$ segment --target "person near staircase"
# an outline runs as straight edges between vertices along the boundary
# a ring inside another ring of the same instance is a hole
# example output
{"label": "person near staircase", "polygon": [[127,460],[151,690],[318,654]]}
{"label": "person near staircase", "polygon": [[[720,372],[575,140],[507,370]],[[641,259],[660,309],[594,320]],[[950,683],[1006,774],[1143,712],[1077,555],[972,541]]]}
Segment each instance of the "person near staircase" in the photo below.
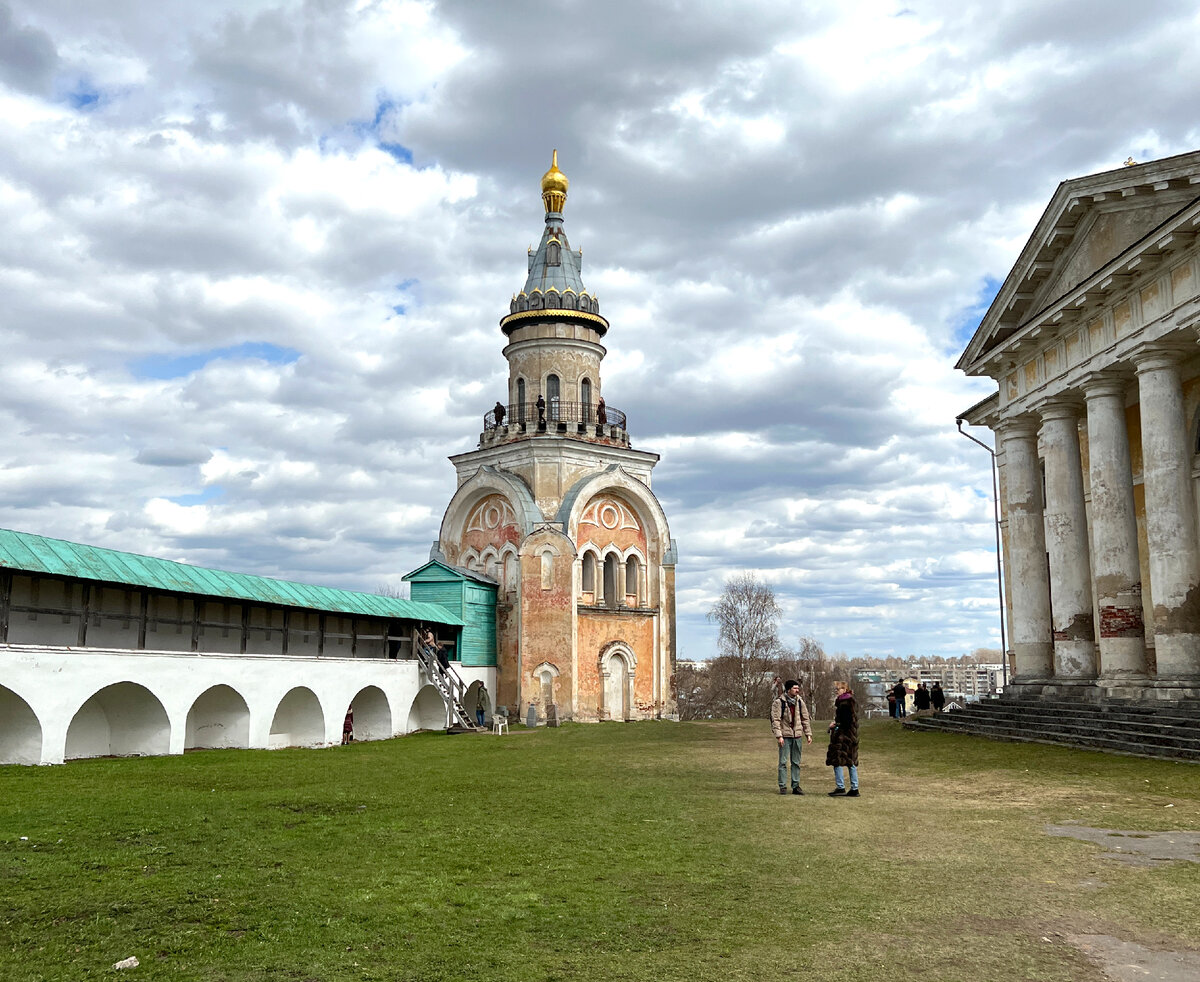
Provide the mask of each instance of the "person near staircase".
{"label": "person near staircase", "polygon": [[490,709],[490,698],[485,685],[481,685],[477,693],[476,698],[475,713],[477,724],[481,727],[485,726],[485,719],[487,714]]}

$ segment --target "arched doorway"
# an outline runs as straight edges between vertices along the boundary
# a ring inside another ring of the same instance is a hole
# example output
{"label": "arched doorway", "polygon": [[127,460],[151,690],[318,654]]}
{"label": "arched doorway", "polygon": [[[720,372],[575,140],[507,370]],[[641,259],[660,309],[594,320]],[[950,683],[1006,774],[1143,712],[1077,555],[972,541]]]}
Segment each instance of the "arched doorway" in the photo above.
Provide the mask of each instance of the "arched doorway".
{"label": "arched doorway", "polygon": [[8,688],[0,686],[0,764],[23,764],[32,765],[40,763],[42,747],[42,729],[35,713],[24,699]]}
{"label": "arched doorway", "polygon": [[316,695],[307,687],[296,687],[289,691],[279,703],[272,721],[268,744],[272,748],[299,746],[304,747],[320,746],[325,743],[324,715]]}
{"label": "arched doorway", "polygon": [[603,663],[602,674],[604,685],[604,707],[606,719],[622,721],[628,719],[628,664],[622,652],[614,651],[608,654]]}
{"label": "arched doorway", "polygon": [[425,685],[419,690],[410,709],[407,725],[407,732],[413,732],[417,730],[445,730],[448,724],[448,718],[446,705],[440,692],[432,685]]}
{"label": "arched doorway", "polygon": [[391,708],[386,696],[382,690],[375,686],[367,686],[356,694],[350,704],[353,708],[353,735],[355,741],[389,739],[393,734]]}
{"label": "arched doorway", "polygon": [[64,758],[71,759],[113,755],[119,756],[168,754],[170,743],[170,724],[166,712],[158,698],[145,687],[132,682],[125,681],[107,686],[88,699],[75,714],[68,728]]}
{"label": "arched doorway", "polygon": [[231,687],[223,684],[210,687],[198,696],[188,713],[185,734],[185,749],[240,748],[249,748],[249,711],[245,699]]}

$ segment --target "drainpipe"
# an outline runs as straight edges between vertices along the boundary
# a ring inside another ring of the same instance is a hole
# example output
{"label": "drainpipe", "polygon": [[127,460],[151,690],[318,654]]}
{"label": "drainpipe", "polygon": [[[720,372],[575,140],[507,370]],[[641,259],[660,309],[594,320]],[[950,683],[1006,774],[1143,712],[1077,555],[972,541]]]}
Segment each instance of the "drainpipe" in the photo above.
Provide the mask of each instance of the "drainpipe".
{"label": "drainpipe", "polygon": [[959,417],[956,421],[959,433],[981,447],[989,453],[991,461],[993,492],[994,521],[1000,626],[1002,647],[1002,684],[1007,690],[1008,660],[1006,633],[1000,522],[1000,515],[998,493],[998,476],[994,450],[980,440],[963,430],[964,419]]}

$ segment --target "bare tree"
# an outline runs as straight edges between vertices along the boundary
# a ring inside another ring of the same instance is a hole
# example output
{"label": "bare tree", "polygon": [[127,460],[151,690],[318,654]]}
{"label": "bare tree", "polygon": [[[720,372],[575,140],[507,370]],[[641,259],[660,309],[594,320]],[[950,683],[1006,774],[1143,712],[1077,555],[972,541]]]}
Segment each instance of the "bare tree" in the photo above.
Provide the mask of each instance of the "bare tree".
{"label": "bare tree", "polygon": [[708,719],[714,717],[710,679],[710,671],[708,666],[687,664],[677,666],[675,678],[677,709],[681,720]]}
{"label": "bare tree", "polygon": [[835,662],[825,652],[821,642],[809,637],[801,637],[796,650],[783,653],[779,660],[780,675],[786,679],[791,677],[800,683],[802,696],[814,717],[829,718],[833,696],[833,683],[840,679],[852,683],[850,668],[846,662]]}
{"label": "bare tree", "polygon": [[754,573],[741,573],[727,579],[720,597],[708,613],[708,619],[718,625],[718,656],[709,667],[710,686],[714,701],[714,716],[766,716],[773,693],[772,681],[780,648],[778,626],[782,613],[771,587],[758,581]]}

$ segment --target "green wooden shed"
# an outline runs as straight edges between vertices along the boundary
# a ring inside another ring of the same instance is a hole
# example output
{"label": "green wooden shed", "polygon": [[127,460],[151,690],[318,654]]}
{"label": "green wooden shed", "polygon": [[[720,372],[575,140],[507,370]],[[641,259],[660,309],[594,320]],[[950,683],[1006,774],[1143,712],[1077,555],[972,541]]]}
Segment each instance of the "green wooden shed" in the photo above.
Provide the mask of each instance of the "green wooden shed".
{"label": "green wooden shed", "polygon": [[410,597],[414,601],[435,603],[461,618],[464,624],[452,657],[467,667],[494,667],[497,663],[497,613],[498,582],[486,576],[466,569],[447,565],[435,559],[402,577],[410,583]]}

